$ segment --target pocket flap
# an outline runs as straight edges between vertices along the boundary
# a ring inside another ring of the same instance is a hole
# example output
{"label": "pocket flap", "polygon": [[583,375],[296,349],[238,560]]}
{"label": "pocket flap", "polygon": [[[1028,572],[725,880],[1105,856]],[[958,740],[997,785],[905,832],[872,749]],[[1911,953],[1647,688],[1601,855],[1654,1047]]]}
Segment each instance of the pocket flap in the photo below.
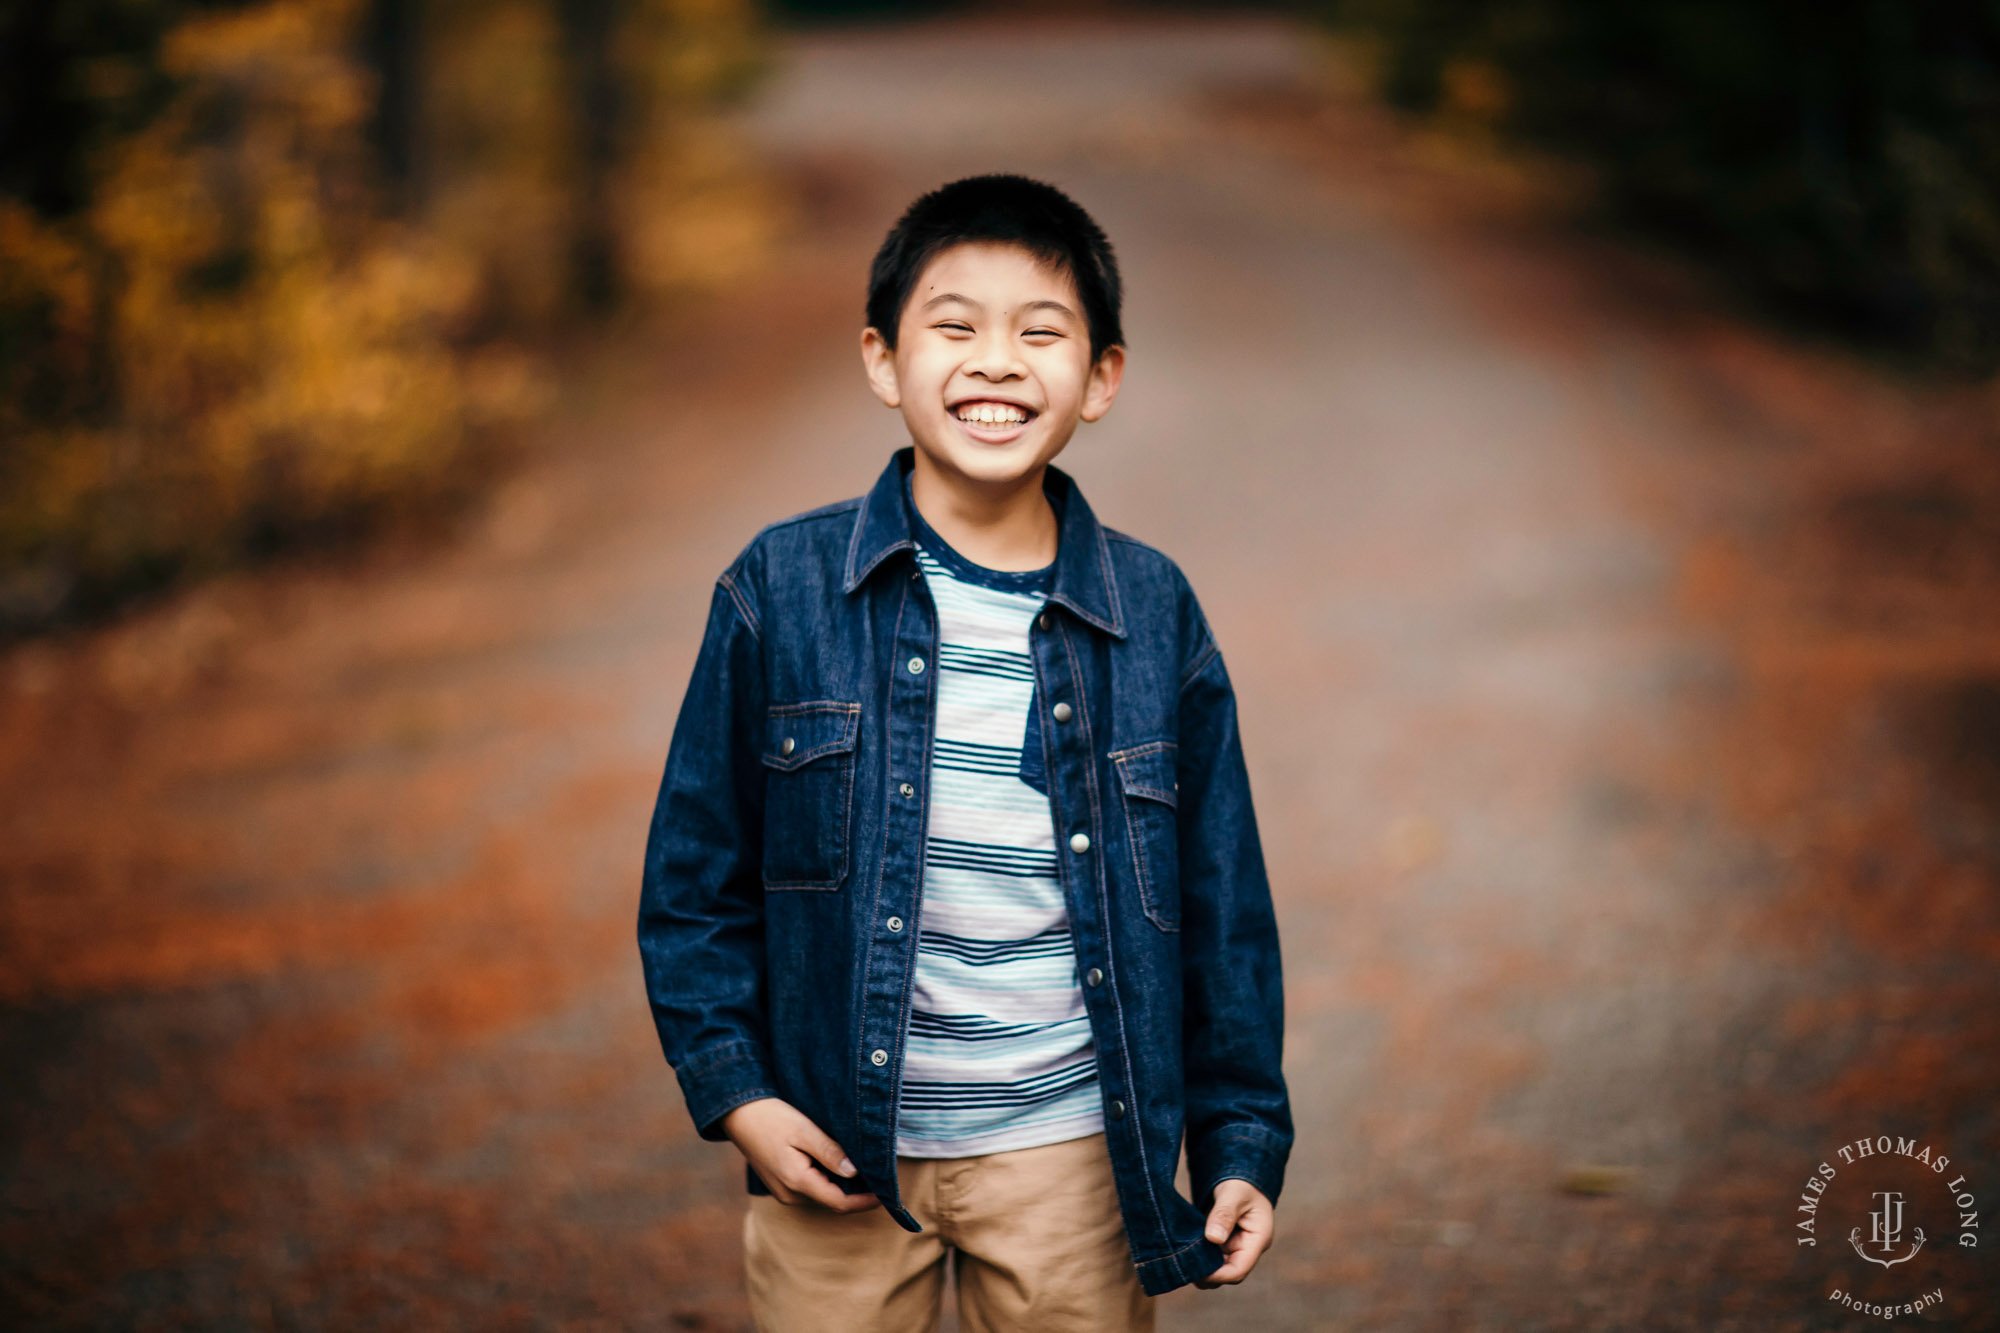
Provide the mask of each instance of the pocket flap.
{"label": "pocket flap", "polygon": [[1123,791],[1128,795],[1146,798],[1177,806],[1176,743],[1161,741],[1115,752],[1111,755],[1116,765]]}
{"label": "pocket flap", "polygon": [[853,749],[858,737],[859,703],[832,701],[809,701],[771,706],[768,711],[766,736],[761,760],[765,765],[782,770],[794,769],[829,754]]}

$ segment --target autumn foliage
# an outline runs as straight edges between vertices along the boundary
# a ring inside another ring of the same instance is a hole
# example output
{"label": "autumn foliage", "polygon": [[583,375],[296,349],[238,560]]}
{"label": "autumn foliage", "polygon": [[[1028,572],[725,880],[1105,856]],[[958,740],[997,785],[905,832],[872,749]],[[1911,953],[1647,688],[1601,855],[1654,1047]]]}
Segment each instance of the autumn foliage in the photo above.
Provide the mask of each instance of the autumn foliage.
{"label": "autumn foliage", "polygon": [[[60,207],[13,191],[0,200],[0,626],[38,625],[280,546],[363,529],[385,515],[424,509],[460,488],[495,428],[533,413],[550,395],[533,350],[583,312],[575,258],[594,237],[607,293],[621,302],[656,300],[751,263],[762,237],[760,183],[704,115],[758,70],[758,32],[747,6],[728,0],[605,4],[603,82],[618,95],[594,128],[605,151],[591,160],[572,40],[551,4],[422,4],[405,84],[404,175],[384,170],[381,76],[361,38],[372,12],[356,0],[275,0],[255,5],[178,12],[118,61],[78,50],[72,83],[164,87],[155,107],[126,132],[77,137],[79,197]],[[64,56],[61,32],[42,38]]]}

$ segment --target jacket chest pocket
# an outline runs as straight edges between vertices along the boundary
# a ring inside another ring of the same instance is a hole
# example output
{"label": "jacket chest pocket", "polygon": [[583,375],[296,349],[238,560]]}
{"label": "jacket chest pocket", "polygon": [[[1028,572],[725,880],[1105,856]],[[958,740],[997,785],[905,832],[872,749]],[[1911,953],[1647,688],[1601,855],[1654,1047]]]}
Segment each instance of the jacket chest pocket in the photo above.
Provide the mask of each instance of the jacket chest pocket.
{"label": "jacket chest pocket", "polygon": [[1112,753],[1120,784],[1131,857],[1142,908],[1155,926],[1165,931],[1178,931],[1180,912],[1177,809],[1176,743],[1163,740]]}
{"label": "jacket chest pocket", "polygon": [[767,767],[762,876],[765,888],[831,890],[841,886],[848,869],[860,704],[835,701],[811,701],[770,706],[761,761]]}

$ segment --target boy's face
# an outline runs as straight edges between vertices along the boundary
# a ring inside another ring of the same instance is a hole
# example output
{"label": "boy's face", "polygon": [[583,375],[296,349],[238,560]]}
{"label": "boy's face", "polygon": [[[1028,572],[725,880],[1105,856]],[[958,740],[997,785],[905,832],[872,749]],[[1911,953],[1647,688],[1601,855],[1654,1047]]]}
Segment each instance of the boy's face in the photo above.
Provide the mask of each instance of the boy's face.
{"label": "boy's face", "polygon": [[1005,485],[1035,473],[1066,446],[1079,421],[1096,421],[1109,410],[1122,377],[1123,349],[1113,345],[1092,363],[1088,325],[1072,278],[1016,246],[983,242],[954,245],[932,257],[904,305],[894,352],[873,326],[863,331],[862,351],[871,386],[884,403],[901,410],[914,446],[939,469],[972,481]]}

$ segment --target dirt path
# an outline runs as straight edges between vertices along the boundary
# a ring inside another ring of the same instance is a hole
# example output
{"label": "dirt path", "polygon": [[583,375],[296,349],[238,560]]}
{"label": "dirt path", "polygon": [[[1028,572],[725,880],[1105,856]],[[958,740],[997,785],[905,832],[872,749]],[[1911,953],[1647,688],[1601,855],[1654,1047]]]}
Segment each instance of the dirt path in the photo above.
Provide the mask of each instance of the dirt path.
{"label": "dirt path", "polygon": [[[1234,677],[1286,948],[1289,1072],[1300,1129],[1274,1253],[1243,1288],[1165,1298],[1163,1328],[1832,1328],[1820,1260],[1792,1239],[1799,1184],[1836,1146],[1877,1130],[1945,1142],[1982,1191],[2000,1190],[1992,1066],[2000,773],[2000,551],[1992,399],[1909,393],[1838,358],[1746,330],[1674,270],[1522,220],[1507,175],[1435,162],[1369,114],[1297,93],[1311,49],[1280,24],[1166,24],[831,33],[796,43],[776,93],[745,126],[804,183],[811,224],[766,278],[587,369],[562,430],[444,548],[231,581],[101,633],[15,651],[0,663],[0,1308],[15,1326],[742,1328],[736,1158],[695,1138],[647,1020],[631,933],[644,825],[713,577],[761,522],[864,489],[902,433],[856,373],[862,282],[874,242],[914,192],[972,170],[1023,169],[1069,188],[1107,227],[1126,271],[1133,361],[1118,409],[1062,456],[1106,519],[1175,553],[1203,596]],[[1991,1278],[1940,1243],[1948,1326],[2000,1326]]]}

